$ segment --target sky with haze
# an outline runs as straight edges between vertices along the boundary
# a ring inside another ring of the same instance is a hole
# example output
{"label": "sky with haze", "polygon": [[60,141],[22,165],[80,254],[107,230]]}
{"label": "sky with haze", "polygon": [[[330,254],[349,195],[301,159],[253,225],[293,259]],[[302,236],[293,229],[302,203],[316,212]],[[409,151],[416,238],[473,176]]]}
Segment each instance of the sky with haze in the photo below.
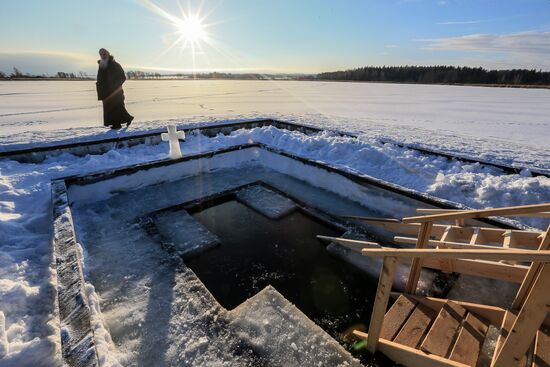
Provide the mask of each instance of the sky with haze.
{"label": "sky with haze", "polygon": [[330,1],[326,0],[206,0],[202,1],[172,0],[49,0],[2,0],[0,4],[0,70],[10,73],[15,65],[24,72],[36,74],[53,74],[58,71],[96,73],[97,50],[102,47],[108,48],[126,70],[160,71],[168,73],[198,71],[285,73],[311,73],[345,69],[369,65],[436,65],[479,66],[498,69],[523,68],[550,70],[550,0],[477,0],[391,0],[385,1],[351,0]]}

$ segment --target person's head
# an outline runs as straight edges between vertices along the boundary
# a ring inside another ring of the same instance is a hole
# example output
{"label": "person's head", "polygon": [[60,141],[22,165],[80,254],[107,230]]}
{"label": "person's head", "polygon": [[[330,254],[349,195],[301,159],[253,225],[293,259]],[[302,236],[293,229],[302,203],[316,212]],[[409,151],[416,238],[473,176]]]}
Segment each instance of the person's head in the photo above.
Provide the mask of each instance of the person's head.
{"label": "person's head", "polygon": [[110,56],[110,55],[109,51],[104,48],[101,48],[99,51],[100,58],[103,60],[108,60]]}

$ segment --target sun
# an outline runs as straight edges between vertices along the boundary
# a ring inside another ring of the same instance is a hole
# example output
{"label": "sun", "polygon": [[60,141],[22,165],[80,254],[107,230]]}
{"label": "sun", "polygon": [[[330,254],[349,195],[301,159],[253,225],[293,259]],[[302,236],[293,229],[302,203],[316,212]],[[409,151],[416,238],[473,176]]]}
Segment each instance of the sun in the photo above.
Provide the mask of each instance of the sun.
{"label": "sun", "polygon": [[179,36],[178,38],[184,45],[189,44],[194,45],[198,45],[202,42],[206,41],[208,36],[207,34],[205,25],[200,17],[196,14],[192,14],[180,19],[174,25],[176,28],[176,32]]}
{"label": "sun", "polygon": [[186,12],[177,1],[180,12],[180,14],[168,12],[149,0],[142,0],[143,4],[150,10],[163,18],[175,30],[167,37],[169,44],[167,51],[173,48],[179,48],[183,50],[190,49],[193,56],[197,50],[200,50],[203,43],[210,43],[210,38],[207,29],[209,24],[205,23],[206,17],[201,15],[200,9],[195,11],[188,9]]}

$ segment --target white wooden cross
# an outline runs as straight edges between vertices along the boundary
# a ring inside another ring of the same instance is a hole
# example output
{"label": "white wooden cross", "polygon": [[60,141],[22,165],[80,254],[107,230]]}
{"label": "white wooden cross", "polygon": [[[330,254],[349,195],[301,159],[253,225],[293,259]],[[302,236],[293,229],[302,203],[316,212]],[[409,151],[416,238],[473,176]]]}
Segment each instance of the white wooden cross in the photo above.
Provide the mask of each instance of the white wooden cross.
{"label": "white wooden cross", "polygon": [[177,131],[175,125],[167,125],[167,133],[162,133],[160,138],[164,141],[169,141],[170,152],[169,154],[171,159],[177,159],[182,157],[182,155],[179,143],[179,139],[185,139],[185,133],[182,131]]}

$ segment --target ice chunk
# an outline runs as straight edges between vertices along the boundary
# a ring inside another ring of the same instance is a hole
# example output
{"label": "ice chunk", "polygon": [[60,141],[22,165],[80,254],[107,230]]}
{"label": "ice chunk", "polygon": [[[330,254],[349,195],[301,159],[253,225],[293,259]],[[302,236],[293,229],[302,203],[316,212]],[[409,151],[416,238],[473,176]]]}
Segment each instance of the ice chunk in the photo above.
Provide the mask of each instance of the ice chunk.
{"label": "ice chunk", "polygon": [[278,219],[283,217],[296,209],[296,205],[292,200],[269,189],[261,185],[254,185],[239,191],[236,196],[238,200],[267,217],[271,219]]}
{"label": "ice chunk", "polygon": [[270,361],[270,365],[297,366],[301,365],[306,366],[322,365],[327,366],[360,366],[361,364],[335,340],[331,337],[272,287],[268,286],[260,292],[243,303],[229,313],[231,321],[229,327],[262,358]]}
{"label": "ice chunk", "polygon": [[171,211],[160,213],[154,217],[154,222],[157,229],[160,234],[174,245],[174,249],[176,253],[184,258],[188,258],[207,249],[214,247],[220,244],[219,239],[196,220],[185,210]]}

